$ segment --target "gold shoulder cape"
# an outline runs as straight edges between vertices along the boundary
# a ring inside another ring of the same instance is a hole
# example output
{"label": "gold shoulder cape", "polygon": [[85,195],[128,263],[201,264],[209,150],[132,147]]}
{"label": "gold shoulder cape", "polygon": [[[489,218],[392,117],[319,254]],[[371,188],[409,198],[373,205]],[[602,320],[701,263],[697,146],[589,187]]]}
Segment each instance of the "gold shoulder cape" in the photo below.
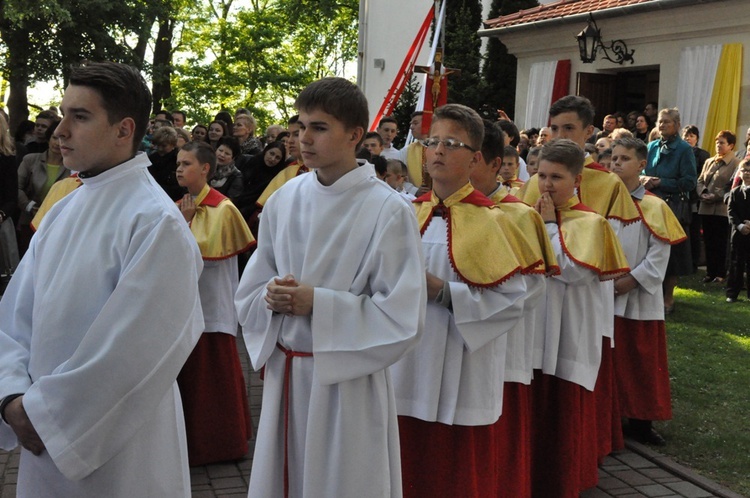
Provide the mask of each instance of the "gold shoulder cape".
{"label": "gold shoulder cape", "polygon": [[287,182],[293,178],[301,174],[309,171],[309,169],[299,162],[295,161],[278,173],[271,181],[262,193],[256,202],[257,207],[263,207],[271,195]]}
{"label": "gold shoulder cape", "polygon": [[508,193],[500,187],[489,199],[506,214],[509,220],[525,238],[533,253],[534,257],[542,261],[542,271],[548,276],[560,274],[560,270],[555,256],[553,248],[546,231],[544,222],[540,215],[532,208],[516,197]]}
{"label": "gold shoulder cape", "polygon": [[406,164],[411,183],[418,187],[424,183],[423,173],[424,153],[424,148],[420,142],[416,141],[408,146],[407,151]]}
{"label": "gold shoulder cape", "polygon": [[431,191],[414,201],[420,232],[424,233],[432,219],[434,211],[440,207],[448,225],[448,248],[451,265],[461,280],[471,286],[486,288],[497,286],[517,273],[537,271],[541,265],[541,261],[531,261],[519,260],[514,244],[526,245],[524,238],[519,236],[519,241],[510,241],[515,234],[514,227],[503,220],[504,214],[495,207],[493,202],[467,184],[442,202]]}
{"label": "gold shoulder cape", "polygon": [[626,257],[622,250],[616,235],[607,221],[588,207],[579,203],[577,198],[573,197],[567,205],[557,210],[558,225],[560,230],[563,251],[577,263],[596,272],[601,280],[613,279],[623,275],[630,271]]}
{"label": "gold shoulder cape", "polygon": [[82,183],[77,174],[75,174],[53,184],[30,224],[32,229],[36,231],[42,220],[49,210],[59,201],[70,193],[78,188]]}
{"label": "gold shoulder cape", "polygon": [[206,184],[195,200],[197,210],[190,224],[191,231],[195,237],[204,260],[217,260],[226,259],[251,249],[256,243],[244,219],[231,201],[216,190]]}
{"label": "gold shoulder cape", "polygon": [[[578,194],[580,202],[602,216],[609,219],[616,219],[626,224],[632,223],[640,219],[640,213],[635,206],[627,189],[618,176],[610,172],[587,156],[582,175],[581,185]],[[534,174],[518,192],[517,196],[530,205],[534,205],[540,197],[538,185],[538,177]]]}
{"label": "gold shoulder cape", "polygon": [[647,191],[641,201],[636,201],[636,205],[641,212],[642,222],[646,227],[656,238],[673,245],[683,242],[687,237],[682,227],[670,208],[661,198]]}

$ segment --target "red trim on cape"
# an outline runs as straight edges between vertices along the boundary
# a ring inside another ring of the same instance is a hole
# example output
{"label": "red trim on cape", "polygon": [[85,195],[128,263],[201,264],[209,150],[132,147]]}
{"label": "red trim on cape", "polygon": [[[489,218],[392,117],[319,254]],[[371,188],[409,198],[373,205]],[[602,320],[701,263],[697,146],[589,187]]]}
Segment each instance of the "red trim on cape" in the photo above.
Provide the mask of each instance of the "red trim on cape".
{"label": "red trim on cape", "polygon": [[243,248],[228,255],[220,257],[206,257],[202,256],[202,260],[207,261],[218,261],[228,259],[248,251],[253,248],[257,245],[257,241],[252,241]]}
{"label": "red trim on cape", "polygon": [[571,209],[585,212],[596,213],[595,211],[587,206],[580,202],[570,208]]}
{"label": "red trim on cape", "polygon": [[224,200],[228,198],[222,194],[218,191],[211,187],[209,187],[209,192],[203,200],[202,199],[201,205],[204,205],[212,207],[216,207]]}
{"label": "red trim on cape", "polygon": [[[562,249],[574,262],[597,273],[602,281],[602,277],[608,277],[604,280],[610,280],[616,278],[618,275],[627,273],[631,270],[628,268],[624,268],[608,271],[604,271],[592,265],[590,265],[575,258],[570,252],[565,243],[562,231],[562,223],[560,211],[556,211],[557,222],[559,229],[559,233],[558,233]],[[572,209],[595,213],[595,212],[581,203],[579,203],[569,209]]]}
{"label": "red trim on cape", "polygon": [[431,191],[429,191],[417,198],[412,201],[413,203],[417,203],[430,202],[431,200]]}
{"label": "red trim on cape", "polygon": [[467,203],[479,206],[491,207],[495,207],[495,203],[479,191],[475,189],[468,195],[459,202],[463,203]]}
{"label": "red trim on cape", "polygon": [[[450,209],[446,209],[447,239],[449,260],[451,267],[461,280],[468,285],[479,288],[492,288],[497,286],[508,280],[517,273],[524,272],[520,265],[509,272],[497,281],[485,284],[481,284],[473,282],[460,273],[456,266],[452,250],[452,226]],[[480,193],[479,195],[488,201],[492,207],[495,204]],[[471,194],[464,199],[466,199],[473,196]],[[429,223],[429,222],[425,224],[425,228]]]}
{"label": "red trim on cape", "polygon": [[[495,203],[486,196],[477,190],[475,188],[472,192],[458,202],[472,204],[478,206],[491,207],[495,207]],[[432,202],[432,191],[428,191],[428,192],[417,198],[411,202],[415,203]],[[438,205],[443,205],[441,201]]]}
{"label": "red trim on cape", "polygon": [[589,164],[584,166],[584,167],[606,173],[611,174],[613,173],[607,169],[600,164],[596,162],[593,162]]}
{"label": "red trim on cape", "polygon": [[516,203],[520,202],[525,204],[523,200],[510,194],[508,194],[499,202],[504,203]]}
{"label": "red trim on cape", "polygon": [[[687,235],[673,242],[668,238],[663,237],[657,234],[651,227],[647,221],[644,215],[640,205],[640,201],[634,201],[636,207],[640,214],[642,223],[653,236],[659,240],[666,243],[670,245],[675,245],[687,240]],[[652,195],[656,196],[647,191],[647,195]]]}

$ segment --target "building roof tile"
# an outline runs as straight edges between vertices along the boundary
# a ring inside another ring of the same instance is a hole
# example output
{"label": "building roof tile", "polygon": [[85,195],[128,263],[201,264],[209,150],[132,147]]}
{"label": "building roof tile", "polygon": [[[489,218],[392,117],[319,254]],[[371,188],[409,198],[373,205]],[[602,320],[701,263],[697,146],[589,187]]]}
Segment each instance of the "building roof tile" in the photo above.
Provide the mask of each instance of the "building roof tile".
{"label": "building roof tile", "polygon": [[506,27],[568,16],[578,14],[582,14],[614,8],[628,6],[648,2],[654,0],[560,0],[555,2],[524,10],[511,14],[488,20],[484,24],[486,29],[502,28]]}

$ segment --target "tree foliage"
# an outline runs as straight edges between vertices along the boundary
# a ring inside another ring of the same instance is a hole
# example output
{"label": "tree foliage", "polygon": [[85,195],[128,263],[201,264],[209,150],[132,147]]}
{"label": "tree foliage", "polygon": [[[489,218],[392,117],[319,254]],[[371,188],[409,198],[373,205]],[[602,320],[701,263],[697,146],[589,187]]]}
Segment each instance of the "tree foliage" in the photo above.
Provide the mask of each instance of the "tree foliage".
{"label": "tree foliage", "polygon": [[212,0],[187,22],[183,32],[181,49],[191,53],[175,67],[172,98],[168,103],[191,111],[191,121],[207,123],[218,110],[245,107],[253,111],[261,127],[290,117],[294,98],[306,84],[321,77],[342,74],[344,62],[356,59],[358,2],[354,0],[327,1],[253,0],[248,7],[232,9],[231,0]]}
{"label": "tree foliage", "polygon": [[221,108],[247,107],[254,111],[262,124],[287,118],[292,112],[293,99],[304,85],[322,76],[343,74],[344,62],[357,60],[358,0],[248,0],[240,3],[233,0],[124,0],[116,2],[105,0],[0,0],[0,53],[4,55],[0,69],[10,91],[8,106],[14,125],[28,116],[27,87],[37,81],[66,81],[70,66],[84,60],[113,60],[139,66],[152,80],[155,106],[186,109],[194,121],[205,121]]}
{"label": "tree foliage", "polygon": [[[221,109],[250,108],[262,126],[287,119],[294,111],[292,106],[295,96],[309,82],[324,76],[343,75],[345,65],[357,60],[358,0],[202,0],[198,1],[178,0],[0,0],[0,70],[5,80],[0,87],[10,89],[8,104],[13,126],[28,116],[27,87],[37,81],[66,81],[70,66],[84,60],[112,60],[130,63],[140,68],[152,79],[156,107],[179,108],[188,112],[190,122],[207,122]],[[479,109],[485,103],[512,111],[515,91],[515,58],[507,54],[499,41],[492,38],[484,64],[480,50],[481,42],[477,35],[482,19],[481,0],[448,0],[445,33],[445,65],[461,70],[461,75],[449,77],[449,99]],[[491,16],[502,15],[537,5],[536,0],[493,0]]]}

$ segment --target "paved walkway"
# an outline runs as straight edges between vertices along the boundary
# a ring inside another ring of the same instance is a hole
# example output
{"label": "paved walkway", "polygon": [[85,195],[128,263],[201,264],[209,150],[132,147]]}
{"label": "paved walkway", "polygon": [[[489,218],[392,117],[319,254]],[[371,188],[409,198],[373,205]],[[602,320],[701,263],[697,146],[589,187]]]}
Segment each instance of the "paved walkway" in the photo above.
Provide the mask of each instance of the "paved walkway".
{"label": "paved walkway", "polygon": [[[626,449],[606,458],[599,470],[599,485],[581,494],[581,498],[649,498],[653,497],[668,498],[743,498],[712,481],[702,477],[685,467],[641,444],[629,441]],[[245,498],[252,461],[254,439],[244,460],[238,462],[191,468],[192,498]],[[18,463],[18,450],[11,453],[0,451],[0,498],[15,498]],[[241,338],[238,347],[248,383],[249,396],[254,429],[257,429],[261,403],[262,384],[257,373],[248,374],[247,356]]]}

